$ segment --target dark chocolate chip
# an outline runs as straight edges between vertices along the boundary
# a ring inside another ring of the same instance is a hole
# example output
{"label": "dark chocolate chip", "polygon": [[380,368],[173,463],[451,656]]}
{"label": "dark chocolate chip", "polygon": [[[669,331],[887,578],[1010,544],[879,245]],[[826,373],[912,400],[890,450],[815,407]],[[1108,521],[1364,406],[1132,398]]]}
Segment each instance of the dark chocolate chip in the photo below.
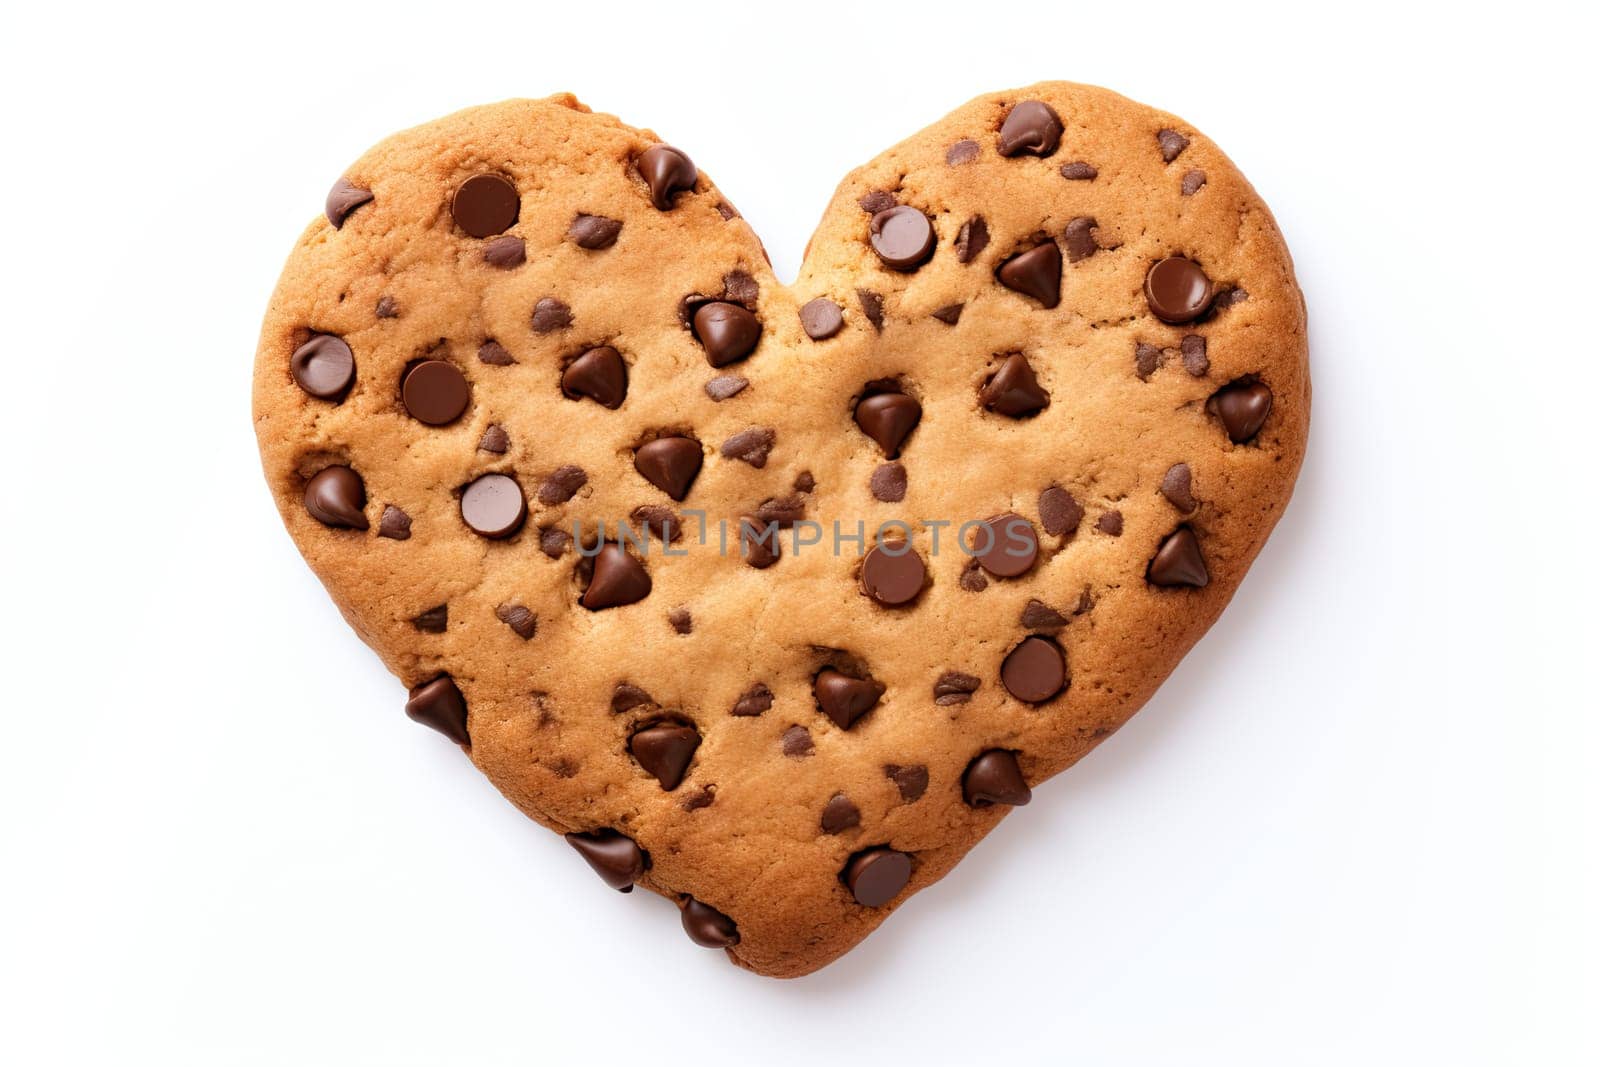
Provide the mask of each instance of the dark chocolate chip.
{"label": "dark chocolate chip", "polygon": [[716,789],[715,785],[708,785],[699,789],[686,794],[679,802],[680,809],[687,812],[692,812],[709,806],[714,802]]}
{"label": "dark chocolate chip", "polygon": [[687,608],[679,607],[671,610],[668,615],[668,620],[675,633],[682,635],[686,635],[691,633],[693,629],[693,620],[690,612]]}
{"label": "dark chocolate chip", "polygon": [[1144,290],[1148,306],[1156,317],[1170,324],[1181,324],[1197,320],[1210,309],[1214,296],[1214,288],[1211,281],[1200,267],[1191,260],[1180,256],[1169,256],[1154,263],[1148,271],[1144,284]]}
{"label": "dark chocolate chip", "polygon": [[459,745],[469,746],[468,711],[464,697],[450,676],[445,674],[412,688],[404,710],[412,720],[435,729]]}
{"label": "dark chocolate chip", "polygon": [[1180,188],[1181,196],[1192,196],[1204,186],[1207,180],[1205,172],[1199,169],[1191,169],[1182,176]]}
{"label": "dark chocolate chip", "polygon": [[900,392],[883,392],[864,397],[856,406],[854,416],[855,424],[882,449],[885,458],[894,459],[899,456],[902,444],[920,420],[923,408],[915,398]]}
{"label": "dark chocolate chip", "polygon": [[811,340],[822,340],[830,338],[837,334],[843,327],[842,308],[835,302],[823,296],[807,302],[799,309],[799,317],[804,331]]}
{"label": "dark chocolate chip", "polygon": [[1051,398],[1039,383],[1029,362],[1019,353],[1013,353],[1005,358],[998,369],[988,380],[979,394],[980,404],[989,411],[1012,418],[1020,418],[1034,414],[1048,406]]}
{"label": "dark chocolate chip", "polygon": [[770,567],[781,559],[780,527],[776,523],[762,522],[752,517],[747,516],[740,519],[739,528],[741,555],[748,566],[760,570]]}
{"label": "dark chocolate chip", "polygon": [[402,400],[407,412],[418,421],[435,426],[445,425],[460,417],[470,403],[471,393],[466,377],[454,364],[445,360],[429,359],[415,365],[406,371],[401,384]]}
{"label": "dark chocolate chip", "polygon": [[877,705],[886,688],[882,683],[870,678],[864,679],[853,678],[833,668],[824,668],[815,678],[813,690],[819,708],[841,729],[848,729],[861,717]]}
{"label": "dark chocolate chip", "polygon": [[823,808],[820,820],[820,826],[823,833],[830,835],[836,835],[861,824],[861,815],[859,808],[842,793],[835,793]]}
{"label": "dark chocolate chip", "polygon": [[619,220],[597,215],[577,214],[570,225],[567,236],[579,247],[590,250],[606,249],[613,245],[619,236],[623,223]]}
{"label": "dark chocolate chip", "polygon": [[804,470],[797,475],[794,484],[795,490],[800,493],[809,493],[813,491],[815,487],[815,478],[809,470]]}
{"label": "dark chocolate chip", "polygon": [[305,508],[312,517],[330,527],[368,530],[369,524],[364,512],[366,495],[363,481],[353,469],[344,465],[334,465],[325,468],[308,480],[303,497]]}
{"label": "dark chocolate chip", "polygon": [[976,141],[969,139],[963,139],[952,144],[947,150],[945,156],[945,163],[950,166],[959,166],[975,160],[979,154],[980,146]]}
{"label": "dark chocolate chip", "polygon": [[634,529],[643,536],[653,538],[663,544],[668,544],[678,541],[682,535],[682,523],[678,516],[669,508],[658,505],[641,505],[630,511],[630,521]]}
{"label": "dark chocolate chip", "polygon": [[1165,354],[1159,347],[1143,342],[1137,342],[1135,350],[1135,362],[1137,375],[1143,380],[1147,380],[1165,361]]}
{"label": "dark chocolate chip", "polygon": [[740,937],[734,921],[719,911],[691,897],[686,899],[681,915],[682,926],[689,937],[696,945],[711,948],[729,948],[738,944]]}
{"label": "dark chocolate chip", "polygon": [[1057,610],[1036,599],[1029,599],[1021,614],[1020,621],[1023,629],[1053,632],[1060,630],[1066,626],[1069,620]]}
{"label": "dark chocolate chip", "polygon": [[514,185],[504,176],[493,174],[480,174],[467,179],[456,189],[451,201],[451,214],[458,226],[473,237],[486,238],[499,234],[510,228],[517,221],[520,205],[520,198]]}
{"label": "dark chocolate chip", "polygon": [[1097,519],[1095,524],[1097,531],[1115,537],[1120,536],[1123,531],[1123,517],[1120,511],[1111,510],[1101,514]]}
{"label": "dark chocolate chip", "polygon": [[580,467],[571,464],[561,466],[552,472],[542,484],[537,495],[540,503],[547,505],[558,505],[569,501],[588,481],[586,472]]}
{"label": "dark chocolate chip", "polygon": [[888,606],[900,606],[915,600],[921,592],[926,579],[926,568],[921,556],[905,542],[888,542],[872,546],[862,561],[859,581],[862,592],[878,603]]}
{"label": "dark chocolate chip", "polygon": [[407,540],[411,535],[411,518],[405,511],[393,505],[386,505],[380,519],[379,536],[396,540]]}
{"label": "dark chocolate chip", "polygon": [[475,532],[488,539],[501,539],[513,535],[521,528],[526,516],[526,502],[520,486],[514,478],[503,474],[486,474],[478,478],[466,487],[461,496],[460,510],[463,521]]}
{"label": "dark chocolate chip", "polygon": [[1262,382],[1249,378],[1235,380],[1217,391],[1207,402],[1207,409],[1220,419],[1231,441],[1236,444],[1246,443],[1258,434],[1271,410],[1273,399],[1270,389]]}
{"label": "dark chocolate chip", "polygon": [[554,527],[544,527],[539,530],[539,545],[541,552],[551,559],[558,559],[563,556],[572,539],[568,532],[562,529]]}
{"label": "dark chocolate chip", "polygon": [[478,450],[496,454],[505,454],[509,447],[509,437],[505,430],[497,424],[491,424],[485,430],[478,444]]}
{"label": "dark chocolate chip", "polygon": [[881,465],[874,470],[869,480],[869,488],[874,498],[883,502],[903,502],[907,489],[907,474],[905,466],[898,462],[890,462]]}
{"label": "dark chocolate chip", "polygon": [[867,907],[882,907],[894,899],[909,883],[912,870],[911,857],[905,853],[886,847],[878,847],[855,854],[850,860],[842,873],[843,881],[858,903]]}
{"label": "dark chocolate chip", "polygon": [[1084,161],[1076,161],[1062,165],[1060,169],[1061,177],[1071,180],[1094,180],[1098,175],[1098,169]]}
{"label": "dark chocolate chip", "polygon": [[969,806],[980,808],[998,804],[1013,806],[1026,805],[1031,799],[1031,792],[1023,776],[1015,752],[1001,749],[991,749],[979,755],[968,767],[963,776],[963,798]]}
{"label": "dark chocolate chip", "polygon": [[1213,306],[1219,309],[1232,306],[1248,299],[1248,293],[1241,288],[1234,287],[1220,290],[1215,298]]}
{"label": "dark chocolate chip", "polygon": [[989,519],[973,529],[971,549],[972,557],[991,575],[1001,578],[1015,578],[1030,570],[1039,555],[1037,535],[1031,522],[1015,513],[1008,512]]}
{"label": "dark chocolate chip", "polygon": [[571,308],[564,302],[553,297],[545,297],[537,301],[531,317],[531,324],[534,331],[541,334],[555,332],[571,326],[573,319]]}
{"label": "dark chocolate chip", "polygon": [[963,568],[959,581],[961,588],[970,592],[981,592],[987,588],[988,581],[980,565],[976,559],[969,559]]}
{"label": "dark chocolate chip", "polygon": [[634,884],[644,873],[648,865],[648,855],[630,838],[612,829],[602,829],[593,832],[564,834],[565,840],[574,848],[609,887],[624,892],[630,892]]}
{"label": "dark chocolate chip", "polygon": [[645,598],[651,591],[652,581],[643,564],[618,544],[608,543],[601,546],[593,561],[592,575],[580,602],[587,609],[594,611],[635,603]]}
{"label": "dark chocolate chip", "polygon": [[411,621],[414,628],[420,632],[437,634],[446,632],[448,624],[448,604],[441,604],[427,610],[414,617]]}
{"label": "dark chocolate chip", "polygon": [[1170,467],[1164,476],[1160,486],[1160,491],[1165,498],[1182,513],[1187,514],[1197,510],[1198,503],[1193,495],[1191,470],[1187,464],[1180,462]]}
{"label": "dark chocolate chip", "polygon": [[905,766],[890,764],[885,766],[885,775],[895,784],[903,801],[908,803],[918,800],[926,791],[929,779],[927,767],[923,765]]}
{"label": "dark chocolate chip", "polygon": [[718,402],[731,398],[744,390],[749,384],[748,379],[738,375],[722,375],[709,380],[704,387],[706,394],[714,401]]}
{"label": "dark chocolate chip", "polygon": [[932,317],[951,326],[959,322],[964,307],[962,303],[958,303],[939,308],[931,313]]}
{"label": "dark chocolate chip", "polygon": [[872,218],[869,227],[869,241],[872,248],[884,265],[893,270],[904,272],[914,271],[932,255],[936,241],[936,236],[930,220],[917,208],[901,205],[878,211]]}
{"label": "dark chocolate chip", "polygon": [[625,682],[619,682],[614,690],[610,705],[613,714],[621,714],[638,707],[647,706],[655,706],[656,702],[650,694],[638,686]]}
{"label": "dark chocolate chip", "polygon": [[370,190],[356,186],[346,178],[340,177],[334,184],[327,195],[325,202],[325,212],[326,216],[335,229],[340,229],[350,214],[357,208],[374,200],[373,194]]}
{"label": "dark chocolate chip", "polygon": [[1209,581],[1208,570],[1197,539],[1190,527],[1182,525],[1165,538],[1147,568],[1147,580],[1154,585],[1164,587],[1205,587]]}
{"label": "dark chocolate chip", "polygon": [[805,517],[805,501],[798,496],[765,499],[754,511],[752,517],[763,524],[774,524],[786,528],[791,527]]}
{"label": "dark chocolate chip", "polygon": [[774,696],[770,689],[763,683],[754,684],[739,697],[732,707],[730,714],[737,717],[752,717],[761,715],[773,706]]}
{"label": "dark chocolate chip", "polygon": [[1055,308],[1059,303],[1062,259],[1060,249],[1054,241],[1050,241],[1014,256],[1000,265],[995,276],[1005,287],[1036,300],[1045,308]]}
{"label": "dark chocolate chip", "polygon": [[1189,144],[1189,139],[1172,129],[1163,129],[1157,132],[1156,137],[1163,161],[1169,163],[1176,159]]}
{"label": "dark chocolate chip", "polygon": [[520,265],[526,261],[525,241],[521,238],[513,236],[502,236],[486,243],[483,250],[483,259],[489,265],[507,270]]}
{"label": "dark chocolate chip", "polygon": [[864,315],[875,330],[881,331],[884,322],[883,299],[881,295],[870,290],[862,289],[857,289],[856,294],[862,311]]}
{"label": "dark chocolate chip", "polygon": [[386,295],[379,298],[375,308],[375,316],[380,319],[392,319],[399,317],[399,311],[397,303],[393,297]]}
{"label": "dark chocolate chip", "polygon": [[1093,217],[1079,216],[1069,221],[1064,232],[1067,258],[1069,262],[1079,262],[1093,255],[1099,248],[1095,233],[1098,223]]}
{"label": "dark chocolate chip", "polygon": [[961,225],[954,244],[958,262],[964,264],[972,262],[989,245],[989,233],[985,219],[981,216],[974,216]]}
{"label": "dark chocolate chip", "polygon": [[705,350],[707,360],[711,366],[719,368],[746,358],[754,351],[762,332],[761,322],[753,313],[740,305],[723,301],[714,301],[701,305],[694,313],[692,323],[693,334]]}
{"label": "dark chocolate chip", "polygon": [[1047,157],[1056,151],[1064,128],[1059,117],[1049,105],[1037,100],[1025,100],[1012,107],[1001,126],[997,142],[998,153],[1005,158],[1023,155]]}
{"label": "dark chocolate chip", "polygon": [[348,392],[355,379],[355,365],[352,350],[342,338],[329,334],[315,334],[295,350],[290,361],[291,372],[296,382],[303,391],[315,398],[341,401]]}
{"label": "dark chocolate chip", "polygon": [[653,206],[662,211],[672,210],[677,193],[693,190],[698,178],[697,169],[688,156],[680,150],[664,144],[656,144],[645,150],[638,159],[638,171],[648,186]]}
{"label": "dark chocolate chip", "polygon": [[677,501],[683,500],[699,472],[704,458],[700,443],[689,438],[673,436],[658,438],[639,447],[635,453],[635,469],[647,480]]}
{"label": "dark chocolate chip", "polygon": [[500,605],[495,610],[496,618],[507,626],[524,641],[529,640],[535,635],[537,628],[537,617],[527,608],[520,605]]}
{"label": "dark chocolate chip", "polygon": [[668,722],[646,727],[633,734],[628,741],[629,751],[643,769],[657,779],[663,790],[671,791],[681,783],[691,760],[701,741],[700,734],[691,726],[673,722]]}
{"label": "dark chocolate chip", "polygon": [[938,678],[933,687],[934,703],[940,706],[949,706],[963,704],[969,702],[973,693],[980,687],[981,683],[977,677],[957,671],[947,671]]}
{"label": "dark chocolate chip", "polygon": [[1054,697],[1066,687],[1067,678],[1065,657],[1059,645],[1049,638],[1030,635],[1011,650],[1003,662],[1001,670],[1002,684],[1012,696],[1027,703],[1042,703]]}
{"label": "dark chocolate chip", "polygon": [[496,341],[488,340],[479,347],[477,357],[481,363],[494,366],[505,366],[514,364],[515,360],[505,348]]}
{"label": "dark chocolate chip", "polygon": [[1052,485],[1042,491],[1039,498],[1039,511],[1041,522],[1046,532],[1053,536],[1069,535],[1076,531],[1085,513],[1083,508],[1067,490]]}
{"label": "dark chocolate chip", "polygon": [[858,199],[858,206],[869,215],[873,215],[896,206],[897,202],[893,194],[882,190],[877,190],[866,193]]}
{"label": "dark chocolate chip", "polygon": [[776,434],[773,429],[757,427],[741,431],[726,440],[721,447],[721,454],[724,458],[740,460],[758,469],[763,469],[775,444]]}
{"label": "dark chocolate chip", "polygon": [[1180,349],[1185,370],[1193,377],[1203,377],[1209,372],[1209,363],[1206,337],[1192,334],[1183,337],[1180,343]]}
{"label": "dark chocolate chip", "polygon": [[759,298],[759,286],[754,277],[747,272],[740,270],[733,270],[724,275],[723,282],[725,300],[748,307],[755,305]]}
{"label": "dark chocolate chip", "polygon": [[585,351],[570,363],[562,373],[560,385],[564,395],[570,399],[590,398],[609,410],[619,408],[625,398],[627,389],[627,373],[626,366],[619,352],[612,346],[599,346]]}
{"label": "dark chocolate chip", "polygon": [[811,755],[814,750],[814,742],[808,729],[800,725],[793,725],[786,730],[781,739],[781,745],[783,753],[786,757],[797,758]]}
{"label": "dark chocolate chip", "polygon": [[716,209],[724,221],[730,221],[740,217],[739,213],[735,207],[726,201],[719,201],[716,205]]}

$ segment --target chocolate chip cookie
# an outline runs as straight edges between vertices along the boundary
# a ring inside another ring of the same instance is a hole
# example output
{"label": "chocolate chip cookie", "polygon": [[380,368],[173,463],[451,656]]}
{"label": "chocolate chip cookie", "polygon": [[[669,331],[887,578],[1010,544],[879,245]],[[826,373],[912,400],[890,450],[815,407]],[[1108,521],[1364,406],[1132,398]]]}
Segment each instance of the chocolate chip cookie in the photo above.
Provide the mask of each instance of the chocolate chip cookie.
{"label": "chocolate chip cookie", "polygon": [[561,96],[470,109],[386,139],[344,172],[292,252],[265,317],[254,377],[254,416],[267,480],[291,535],[352,626],[406,686],[405,713],[450,739],[527,815],[565,836],[605,889],[647,888],[677,903],[688,938],[764,975],[804,975],[838,957],[1135,712],[1223,609],[1288,501],[1306,441],[1310,398],[1304,309],[1287,250],[1265,205],[1220,150],[1185,122],[1094,87],[1048,83],[979,98],[848,175],[827,210],[792,286],[775,279],[756,235],[688,151]]}

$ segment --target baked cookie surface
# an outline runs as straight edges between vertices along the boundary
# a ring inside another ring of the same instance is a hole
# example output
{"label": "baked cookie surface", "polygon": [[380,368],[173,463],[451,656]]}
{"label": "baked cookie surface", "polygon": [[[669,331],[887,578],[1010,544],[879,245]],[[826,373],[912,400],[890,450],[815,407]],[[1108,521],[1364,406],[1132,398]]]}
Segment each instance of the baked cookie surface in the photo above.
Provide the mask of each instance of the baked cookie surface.
{"label": "baked cookie surface", "polygon": [[256,362],[253,408],[266,476],[289,532],[352,626],[411,691],[406,711],[458,743],[513,804],[559,833],[615,888],[647,887],[678,902],[689,936],[763,975],[805,975],[844,953],[915,892],[943,876],[1005,813],[1127,721],[1221,612],[1287,503],[1304,450],[1310,402],[1304,307],[1287,250],[1265,205],[1217,147],[1181,120],[1093,87],[1050,82],[977,99],[848,175],[828,206],[793,286],[775,280],[756,235],[686,153],[564,96],[473,108],[388,138],[348,169],[292,252],[266,315]]}

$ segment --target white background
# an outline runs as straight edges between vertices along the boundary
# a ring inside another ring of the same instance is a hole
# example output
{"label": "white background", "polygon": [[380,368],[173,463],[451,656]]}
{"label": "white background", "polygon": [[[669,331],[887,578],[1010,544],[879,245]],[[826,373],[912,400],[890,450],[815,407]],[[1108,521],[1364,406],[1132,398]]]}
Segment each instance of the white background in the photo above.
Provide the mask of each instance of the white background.
{"label": "white background", "polygon": [[[855,1063],[1318,1064],[1595,1064],[1600,860],[1597,856],[1596,383],[1595,87],[1585,31],[1531,2],[1504,6],[1491,23],[1461,4],[1414,16],[1403,5],[1227,4],[644,4],[298,5],[276,2],[168,12],[149,6],[14,5],[3,27],[3,415],[4,673],[0,685],[0,1061],[21,1064]],[[978,93],[1046,78],[1092,81],[1180,113],[1228,150],[1274,208],[1294,253],[1311,312],[1315,397],[1312,444],[1293,504],[1233,605],[1142,714],[841,962],[803,981],[761,980],[686,942],[669,902],[607,892],[560,840],[519,817],[450,745],[403,718],[403,691],[348,630],[283,533],[257,468],[247,396],[259,318],[284,256],[344,165],[385,134],[472,103],[565,90],[687,147],[760,231],[785,279],[842,172]]]}

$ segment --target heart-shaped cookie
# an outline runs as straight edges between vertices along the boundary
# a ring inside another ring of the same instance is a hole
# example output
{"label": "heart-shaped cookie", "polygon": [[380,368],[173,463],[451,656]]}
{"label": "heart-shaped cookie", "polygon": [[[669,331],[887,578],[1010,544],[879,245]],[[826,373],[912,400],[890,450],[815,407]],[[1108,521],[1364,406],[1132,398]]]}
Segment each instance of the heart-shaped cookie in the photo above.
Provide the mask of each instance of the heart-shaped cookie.
{"label": "heart-shaped cookie", "polygon": [[266,315],[255,371],[254,411],[266,475],[290,533],[351,624],[410,690],[407,713],[453,740],[527,815],[562,833],[610,887],[644,886],[677,901],[689,937],[764,975],[803,975],[838,957],[913,893],[941,877],[1030,790],[1074,762],[1136,711],[1223,609],[1290,497],[1310,414],[1304,310],[1287,251],[1267,209],[1223,154],[1184,122],[1096,88],[1050,83],[979,98],[849,175],[828,207],[793,286],[777,283],[754,232],[684,152],[563,96],[473,108],[387,139],[350,167],[292,253]]}

